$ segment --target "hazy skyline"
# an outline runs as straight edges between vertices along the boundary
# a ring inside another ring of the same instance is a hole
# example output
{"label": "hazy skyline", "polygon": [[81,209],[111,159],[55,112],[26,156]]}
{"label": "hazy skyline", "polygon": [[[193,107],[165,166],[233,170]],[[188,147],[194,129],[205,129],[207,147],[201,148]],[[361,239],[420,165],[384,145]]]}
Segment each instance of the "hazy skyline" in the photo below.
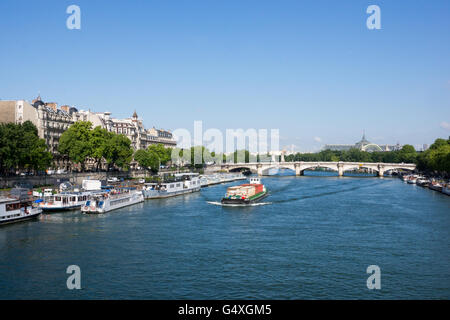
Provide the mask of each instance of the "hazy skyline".
{"label": "hazy skyline", "polygon": [[[430,144],[438,137],[447,138],[450,134],[450,3],[446,1],[249,1],[50,1],[32,2],[3,0],[0,4],[0,32],[2,43],[0,54],[0,99],[33,99],[40,93],[45,101],[53,101],[95,111],[111,111],[114,117],[130,117],[135,109],[147,128],[153,126],[174,130],[181,127],[192,131],[194,120],[202,120],[205,128],[280,129],[281,146],[296,145],[296,150],[315,151],[325,144],[345,144],[357,142],[365,129],[367,139],[378,144]],[[366,7],[376,3],[381,9],[381,30],[368,30],[366,26]],[[66,29],[66,8],[73,3],[81,8],[81,30]]]}

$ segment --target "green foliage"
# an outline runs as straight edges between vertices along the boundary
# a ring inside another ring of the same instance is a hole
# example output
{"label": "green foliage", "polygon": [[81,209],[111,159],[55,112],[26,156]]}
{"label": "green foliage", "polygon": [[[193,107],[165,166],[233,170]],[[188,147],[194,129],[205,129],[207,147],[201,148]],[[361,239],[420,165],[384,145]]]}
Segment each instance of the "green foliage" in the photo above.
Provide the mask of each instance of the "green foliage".
{"label": "green foliage", "polygon": [[331,161],[336,162],[340,161],[353,162],[373,162],[396,163],[404,162],[405,163],[414,163],[417,157],[417,153],[412,146],[405,145],[402,150],[386,152],[366,152],[355,148],[345,151],[324,150],[317,153],[298,153],[294,155],[285,156],[285,161]]}
{"label": "green foliage", "polygon": [[172,150],[171,148],[165,148],[163,144],[151,144],[147,149],[148,152],[157,157],[162,165],[164,165],[171,160]]}
{"label": "green foliage", "polygon": [[446,175],[450,175],[450,139],[447,140],[443,139],[436,139],[429,149],[422,153],[418,155],[417,159],[418,169],[431,172],[438,172]]}
{"label": "green foliage", "polygon": [[0,124],[0,172],[4,174],[13,170],[32,170],[36,171],[40,170],[44,170],[50,166],[53,159],[51,153],[47,151],[47,147],[45,141],[39,138],[37,128],[29,121],[27,121],[22,124],[15,124],[11,123],[5,124]]}
{"label": "green foliage", "polygon": [[85,162],[88,157],[92,156],[93,150],[92,146],[91,133],[92,123],[88,121],[78,121],[69,127],[61,136],[59,142],[58,151],[62,154],[67,155],[72,162],[81,164],[82,169],[84,169]]}
{"label": "green foliage", "polygon": [[109,167],[114,165],[124,169],[128,168],[133,155],[133,150],[131,147],[131,142],[126,136],[107,131],[99,126],[92,129],[92,122],[78,121],[69,127],[61,136],[58,149],[61,154],[67,155],[72,162],[81,164],[83,170],[88,158],[94,159],[97,164],[97,170],[103,158],[108,163]]}
{"label": "green foliage", "polygon": [[105,152],[104,157],[107,162],[109,166],[115,165],[123,169],[127,169],[128,168],[133,156],[133,150],[131,146],[131,142],[125,135],[121,134],[116,134],[108,131],[109,138],[106,144]]}
{"label": "green foliage", "polygon": [[97,126],[91,131],[90,136],[91,152],[90,156],[96,160],[97,166],[97,170],[102,159],[105,155],[107,150],[108,141],[111,135],[107,130]]}
{"label": "green foliage", "polygon": [[134,159],[138,162],[140,166],[152,171],[153,173],[157,173],[161,165],[166,165],[172,158],[173,153],[176,159],[176,156],[183,156],[179,153],[183,151],[180,149],[165,148],[163,144],[155,144],[150,146],[145,150],[137,150],[134,155]]}
{"label": "green foliage", "polygon": [[140,149],[142,150],[137,150],[134,155],[134,160],[138,162],[140,166],[152,171],[153,173],[157,173],[159,170],[160,164],[159,157],[154,150],[150,150],[150,151]]}

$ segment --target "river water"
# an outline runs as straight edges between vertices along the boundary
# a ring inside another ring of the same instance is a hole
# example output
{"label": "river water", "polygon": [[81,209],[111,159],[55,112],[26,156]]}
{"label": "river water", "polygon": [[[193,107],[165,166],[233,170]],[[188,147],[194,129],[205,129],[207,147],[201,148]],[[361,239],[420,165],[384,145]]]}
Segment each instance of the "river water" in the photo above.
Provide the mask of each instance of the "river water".
{"label": "river water", "polygon": [[[199,193],[168,199],[150,201],[100,215],[83,215],[79,212],[46,214],[38,221],[0,227],[0,299],[334,299],[450,299],[450,197],[391,178],[357,177],[275,176],[262,179],[271,193],[265,200],[266,205],[242,208],[221,207],[207,202],[219,201],[227,187],[239,182],[205,188]],[[378,265],[381,271],[381,290],[369,290],[365,284],[369,275],[365,272],[369,265]],[[68,265],[78,265],[81,270],[81,290],[69,290],[66,286]]]}

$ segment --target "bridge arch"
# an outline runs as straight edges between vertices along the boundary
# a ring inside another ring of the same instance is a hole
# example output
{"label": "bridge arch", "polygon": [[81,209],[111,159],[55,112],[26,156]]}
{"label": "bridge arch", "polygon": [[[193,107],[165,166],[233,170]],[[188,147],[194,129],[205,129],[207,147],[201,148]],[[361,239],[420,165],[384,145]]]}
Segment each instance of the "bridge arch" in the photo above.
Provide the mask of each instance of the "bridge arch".
{"label": "bridge arch", "polygon": [[249,171],[253,173],[254,173],[258,172],[253,168],[249,166],[239,166],[237,167],[232,167],[228,169],[228,172],[234,172]]}
{"label": "bridge arch", "polygon": [[275,166],[263,167],[262,170],[263,175],[268,175],[269,171],[275,169],[279,169],[292,171],[294,174],[294,175],[296,174],[295,167],[293,166],[286,166],[280,165],[282,166]]}

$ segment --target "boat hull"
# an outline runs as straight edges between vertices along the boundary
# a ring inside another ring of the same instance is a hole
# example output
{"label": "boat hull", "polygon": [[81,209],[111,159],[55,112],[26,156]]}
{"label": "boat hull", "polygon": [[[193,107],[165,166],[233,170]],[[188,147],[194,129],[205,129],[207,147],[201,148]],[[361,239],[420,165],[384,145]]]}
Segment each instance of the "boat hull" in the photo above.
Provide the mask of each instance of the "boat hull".
{"label": "boat hull", "polygon": [[267,191],[264,191],[256,196],[248,199],[237,199],[223,198],[221,201],[222,204],[232,204],[247,205],[255,203],[260,201],[269,195]]}
{"label": "boat hull", "polygon": [[[144,197],[140,192],[128,197],[124,197],[123,199],[117,198],[113,199],[109,198],[110,199],[104,199],[101,206],[85,206],[87,205],[82,206],[81,211],[86,214],[102,214],[114,210],[122,208],[144,202]],[[116,204],[111,204],[111,200],[114,201],[119,200],[120,202]]]}
{"label": "boat hull", "polygon": [[41,215],[42,211],[40,211],[37,213],[31,214],[27,216],[25,216],[15,219],[0,221],[0,226],[6,225],[9,224],[17,223],[26,221],[36,219]]}
{"label": "boat hull", "polygon": [[178,196],[181,195],[187,194],[200,191],[201,187],[197,187],[199,188],[194,188],[186,190],[177,191],[173,192],[160,192],[152,190],[143,190],[143,194],[145,199],[147,200],[152,199],[160,199]]}
{"label": "boat hull", "polygon": [[443,189],[442,186],[430,185],[429,184],[429,189],[436,190],[434,191],[442,192]]}
{"label": "boat hull", "polygon": [[78,204],[78,205],[69,206],[65,206],[61,207],[61,206],[56,207],[51,207],[41,206],[40,208],[45,212],[54,212],[65,211],[76,210],[81,208],[82,204]]}

